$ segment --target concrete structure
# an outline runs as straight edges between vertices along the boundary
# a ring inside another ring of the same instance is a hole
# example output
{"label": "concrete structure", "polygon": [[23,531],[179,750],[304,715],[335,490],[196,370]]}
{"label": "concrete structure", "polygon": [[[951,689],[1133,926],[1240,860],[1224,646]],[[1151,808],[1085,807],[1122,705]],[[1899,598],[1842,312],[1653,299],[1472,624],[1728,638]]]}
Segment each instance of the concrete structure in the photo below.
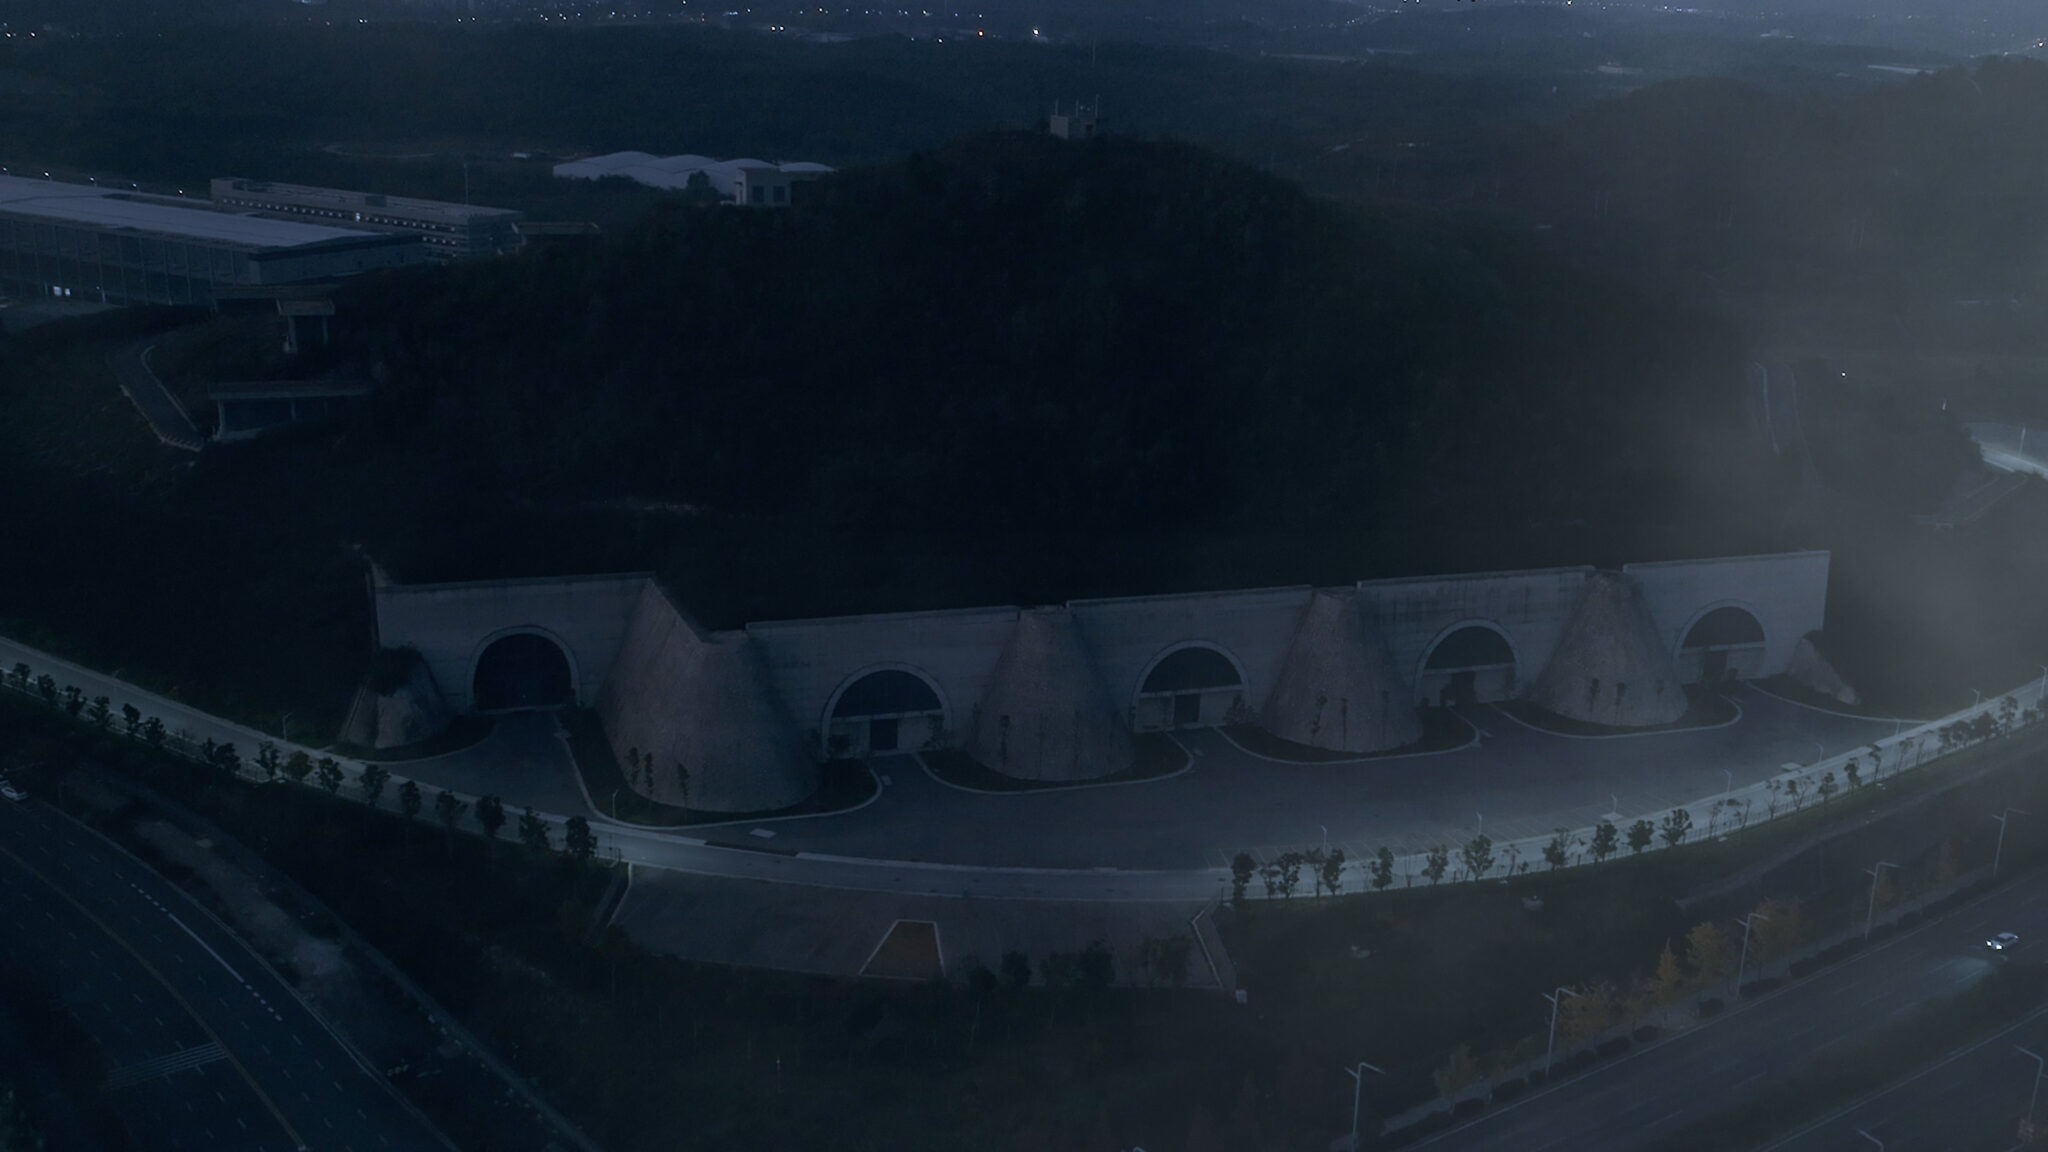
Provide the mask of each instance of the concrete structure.
{"label": "concrete structure", "polygon": [[210,181],[212,202],[225,207],[250,210],[271,218],[298,218],[378,232],[417,235],[430,258],[444,262],[481,258],[515,250],[521,245],[516,228],[524,214],[514,210],[339,189],[226,177]]}
{"label": "concrete structure", "polygon": [[1363,597],[1354,590],[1316,591],[1303,613],[1261,717],[1264,725],[1272,734],[1308,747],[1355,752],[1372,752],[1415,743],[1422,734],[1410,691],[1383,636],[1367,617]]}
{"label": "concrete structure", "polygon": [[[684,735],[671,713],[710,691],[667,684],[667,677],[740,676],[718,722],[758,724],[757,744],[797,748],[807,760],[963,745],[990,766],[1041,779],[1085,778],[1118,772],[1128,763],[1128,733],[1258,721],[1295,742],[1368,753],[1411,743],[1418,733],[1411,706],[1531,698],[1563,715],[1624,727],[1663,723],[1684,710],[1682,682],[1785,673],[1802,638],[1823,624],[1829,555],[1808,553],[1635,565],[1617,573],[1575,568],[1366,581],[1350,589],[1283,588],[1074,601],[1060,609],[1006,607],[754,623],[732,633],[703,633],[661,596],[659,611],[642,603],[644,575],[411,587],[376,584],[380,642],[418,647],[454,709],[606,701],[607,729],[619,751],[674,746],[697,758],[727,736]],[[630,628],[694,638],[686,653],[660,655],[660,645],[618,657]],[[795,787],[787,751],[775,751],[763,768],[776,783],[748,802]],[[494,645],[524,634],[525,657],[508,647],[499,669],[486,660]],[[554,687],[538,678],[550,646],[561,654]],[[1599,680],[1592,711],[1579,699]]]}
{"label": "concrete structure", "polygon": [[1064,140],[1088,140],[1096,136],[1099,126],[1099,119],[1096,108],[1078,104],[1069,112],[1062,112],[1057,104],[1048,121],[1048,129],[1051,135]]}
{"label": "concrete structure", "polygon": [[631,787],[660,801],[701,810],[729,812],[764,811],[798,805],[818,787],[819,769],[804,749],[772,683],[760,646],[744,631],[702,634],[680,613],[654,581],[643,580],[615,669],[600,696],[597,710]]}
{"label": "concrete structure", "polygon": [[343,413],[372,392],[369,384],[338,381],[270,381],[222,384],[208,390],[208,397],[215,404],[217,419],[214,439],[224,441],[244,439],[293,424],[319,421]]}
{"label": "concrete structure", "polygon": [[416,236],[359,228],[268,219],[219,209],[208,202],[0,175],[0,293],[121,305],[213,305],[217,292],[334,280],[371,270],[420,263],[427,258]]}
{"label": "concrete structure", "polygon": [[[522,670],[544,679],[554,671],[544,665],[550,647],[559,658],[565,699],[500,704],[507,707],[563,703],[595,707],[644,590],[651,582],[648,573],[616,575],[527,579],[409,586],[395,585],[373,575],[376,642],[386,648],[412,647],[421,653],[433,678],[450,707],[459,712],[490,709],[492,701],[477,699],[478,675],[489,670],[494,647],[501,654],[521,647],[539,655],[521,657]],[[522,636],[546,642],[542,649],[527,645],[499,646]]]}
{"label": "concrete structure", "polygon": [[1639,584],[1625,573],[1600,571],[1590,575],[1583,592],[1528,698],[1539,707],[1565,718],[1617,727],[1647,727],[1676,722],[1688,707],[1671,650],[1661,640]]}
{"label": "concrete structure", "polygon": [[554,176],[567,179],[625,178],[652,187],[677,191],[690,189],[695,179],[699,186],[734,204],[762,207],[788,206],[794,194],[794,185],[820,178],[835,170],[827,166],[810,162],[771,163],[751,158],[720,160],[693,154],[659,157],[642,152],[628,151],[570,161],[554,166]]}

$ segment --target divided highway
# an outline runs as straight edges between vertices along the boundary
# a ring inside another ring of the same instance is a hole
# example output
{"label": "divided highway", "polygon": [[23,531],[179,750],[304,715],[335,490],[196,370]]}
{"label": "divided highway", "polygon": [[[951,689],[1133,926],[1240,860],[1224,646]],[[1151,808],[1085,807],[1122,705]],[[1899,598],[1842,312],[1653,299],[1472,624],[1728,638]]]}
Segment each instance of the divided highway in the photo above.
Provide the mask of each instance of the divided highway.
{"label": "divided highway", "polygon": [[442,1149],[448,1145],[403,1106],[246,946],[166,881],[107,842],[35,802],[0,802],[0,939],[9,953],[39,972],[98,1048],[108,1074],[102,1097],[146,1149],[353,1152]]}
{"label": "divided highway", "polygon": [[[1628,1152],[1691,1123],[1743,1105],[1759,1086],[1788,1075],[1930,999],[1956,993],[1990,972],[2001,960],[1983,946],[1987,935],[2012,930],[2036,947],[2048,947],[2048,889],[2037,883],[2018,883],[1978,898],[1937,919],[1691,1030],[1499,1109],[1415,1146],[1442,1150],[1511,1148],[1519,1151]],[[1932,1096],[1915,1128],[1948,1133],[1943,1117],[1957,1120],[1999,1108],[2008,1137],[2025,1101],[2010,1085],[2025,1082],[2008,1047],[1975,1093],[1956,1098]],[[1837,1123],[1804,1142],[1782,1146],[1801,1150],[1871,1146]],[[1857,1115],[1867,1122],[1886,1122],[1907,1112],[1904,1095]],[[1958,1143],[1946,1137],[1937,1142],[1900,1141],[1901,1148],[2005,1148],[2005,1144]]]}

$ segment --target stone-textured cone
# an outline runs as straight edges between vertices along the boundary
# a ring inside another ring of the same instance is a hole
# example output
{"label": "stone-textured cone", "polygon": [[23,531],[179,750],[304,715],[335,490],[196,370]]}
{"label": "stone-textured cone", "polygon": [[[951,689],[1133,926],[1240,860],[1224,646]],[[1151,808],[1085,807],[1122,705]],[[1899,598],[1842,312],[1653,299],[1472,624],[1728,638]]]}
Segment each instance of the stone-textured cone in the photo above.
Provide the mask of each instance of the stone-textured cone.
{"label": "stone-textured cone", "polygon": [[1296,743],[1329,750],[1377,752],[1413,743],[1422,737],[1410,686],[1404,681],[1382,636],[1371,622],[1357,593],[1348,591],[1316,591],[1302,615],[1263,713],[1264,724],[1272,734]]}
{"label": "stone-textured cone", "polygon": [[1661,640],[1644,597],[1634,581],[1620,572],[1594,572],[1530,696],[1531,702],[1553,714],[1575,720],[1619,727],[1647,727],[1676,721],[1686,713],[1687,704],[1672,657]]}
{"label": "stone-textured cone", "polygon": [[1802,637],[1795,647],[1786,674],[1797,683],[1851,705],[1860,703],[1860,696],[1853,687],[1846,683],[1814,643],[1814,637],[1810,634]]}
{"label": "stone-textured cone", "polygon": [[630,753],[652,758],[650,783],[646,768],[626,771],[629,784],[655,800],[701,810],[731,812],[772,810],[797,804],[812,794],[820,782],[818,768],[804,748],[779,699],[756,643],[743,631],[700,636],[651,580],[644,590],[598,705],[605,732],[623,767]]}
{"label": "stone-textured cone", "polygon": [[415,650],[403,648],[389,658],[408,661],[403,680],[387,692],[377,692],[374,673],[359,688],[344,729],[343,742],[374,749],[390,749],[423,742],[445,732],[452,717],[428,666]]}
{"label": "stone-textured cone", "polygon": [[1066,608],[1037,608],[1022,611],[976,712],[969,754],[989,768],[1022,779],[1063,781],[1099,778],[1130,769],[1135,754],[1132,739],[1120,709],[1112,702]]}

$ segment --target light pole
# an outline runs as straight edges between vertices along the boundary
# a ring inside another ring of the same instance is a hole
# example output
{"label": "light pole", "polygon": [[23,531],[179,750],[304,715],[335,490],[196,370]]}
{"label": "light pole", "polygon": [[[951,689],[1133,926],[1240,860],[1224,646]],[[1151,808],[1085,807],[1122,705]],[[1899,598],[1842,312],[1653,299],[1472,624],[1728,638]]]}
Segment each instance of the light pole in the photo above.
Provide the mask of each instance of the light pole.
{"label": "light pole", "polygon": [[1478,826],[1477,831],[1479,836],[1483,837],[1484,833],[1484,817],[1483,812],[1476,814],[1478,822]]}
{"label": "light pole", "polygon": [[1813,739],[1816,749],[1816,755],[1812,763],[1817,764],[1825,757],[1824,743],[1818,739]]}
{"label": "light pole", "polygon": [[1563,998],[1577,998],[1578,994],[1560,985],[1553,994],[1543,994],[1545,999],[1549,1001],[1552,1008],[1544,1069],[1546,1081],[1550,1075],[1554,1053],[1555,1032],[1559,1006]]}
{"label": "light pole", "polygon": [[619,789],[615,788],[611,791],[610,800],[611,816],[616,822],[617,818],[616,803]]}
{"label": "light pole", "polygon": [[1743,940],[1736,977],[1735,986],[1739,996],[1746,967],[1746,957],[1751,934],[1752,922],[1757,921],[1768,922],[1770,918],[1754,912],[1739,919],[1744,929]]}
{"label": "light pole", "polygon": [[1326,857],[1329,849],[1329,841],[1327,827],[1326,825],[1318,825],[1322,833],[1322,849]]}
{"label": "light pole", "polygon": [[1868,906],[1864,939],[1868,940],[1873,929],[1874,921],[1875,898],[1877,893],[1878,881],[1883,870],[1887,868],[1897,868],[1895,864],[1879,861],[1871,868],[1864,871],[1872,877],[1872,882]]}
{"label": "light pole", "polygon": [[284,743],[289,743],[289,723],[292,713],[286,711],[281,718],[281,738]]}
{"label": "light pole", "polygon": [[1974,687],[1970,689],[1973,693],[1973,700],[1972,709],[1976,708],[1981,702],[1983,693]]}
{"label": "light pole", "polygon": [[1876,1137],[1864,1130],[1858,1128],[1858,1134],[1876,1145],[1880,1152],[1884,1152],[1884,1143]]}
{"label": "light pole", "polygon": [[2002,846],[2006,831],[2008,817],[2013,814],[2025,815],[2028,813],[2013,807],[2006,807],[2002,813],[1990,817],[2000,823],[2000,830],[1994,855],[1993,880],[1997,877],[2002,856]]}
{"label": "light pole", "polygon": [[2016,1046],[2016,1050],[2035,1061],[2037,1065],[2037,1073],[2031,1094],[2026,1118],[2030,1124],[2032,1123],[2041,1080],[2048,1077],[2048,1062],[2044,1062],[2043,1057],[2028,1049]]}
{"label": "light pole", "polygon": [[1362,1091],[1362,1073],[1367,1071],[1384,1076],[1383,1070],[1374,1065],[1361,1061],[1355,1067],[1345,1067],[1344,1071],[1354,1079],[1354,1100],[1350,1149],[1354,1152],[1358,1149],[1358,1135],[1360,1108],[1360,1099]]}

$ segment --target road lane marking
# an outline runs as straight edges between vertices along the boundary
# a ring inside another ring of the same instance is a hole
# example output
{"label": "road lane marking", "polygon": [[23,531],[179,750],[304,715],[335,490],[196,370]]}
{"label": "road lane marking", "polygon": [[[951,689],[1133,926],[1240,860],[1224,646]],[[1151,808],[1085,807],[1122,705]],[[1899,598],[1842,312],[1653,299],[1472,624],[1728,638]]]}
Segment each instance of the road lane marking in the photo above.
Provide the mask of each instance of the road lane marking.
{"label": "road lane marking", "polygon": [[213,958],[239,983],[246,985],[247,981],[200,937],[174,914],[166,910],[165,915]]}
{"label": "road lane marking", "polygon": [[[6,847],[0,845],[0,854],[42,883],[128,953],[141,968],[160,983],[172,998],[215,1043],[220,1043],[220,1036],[181,993],[150,960],[90,909],[46,874]],[[238,1058],[223,1045],[225,1058],[235,1069],[296,1146],[304,1148],[305,1140]]]}

